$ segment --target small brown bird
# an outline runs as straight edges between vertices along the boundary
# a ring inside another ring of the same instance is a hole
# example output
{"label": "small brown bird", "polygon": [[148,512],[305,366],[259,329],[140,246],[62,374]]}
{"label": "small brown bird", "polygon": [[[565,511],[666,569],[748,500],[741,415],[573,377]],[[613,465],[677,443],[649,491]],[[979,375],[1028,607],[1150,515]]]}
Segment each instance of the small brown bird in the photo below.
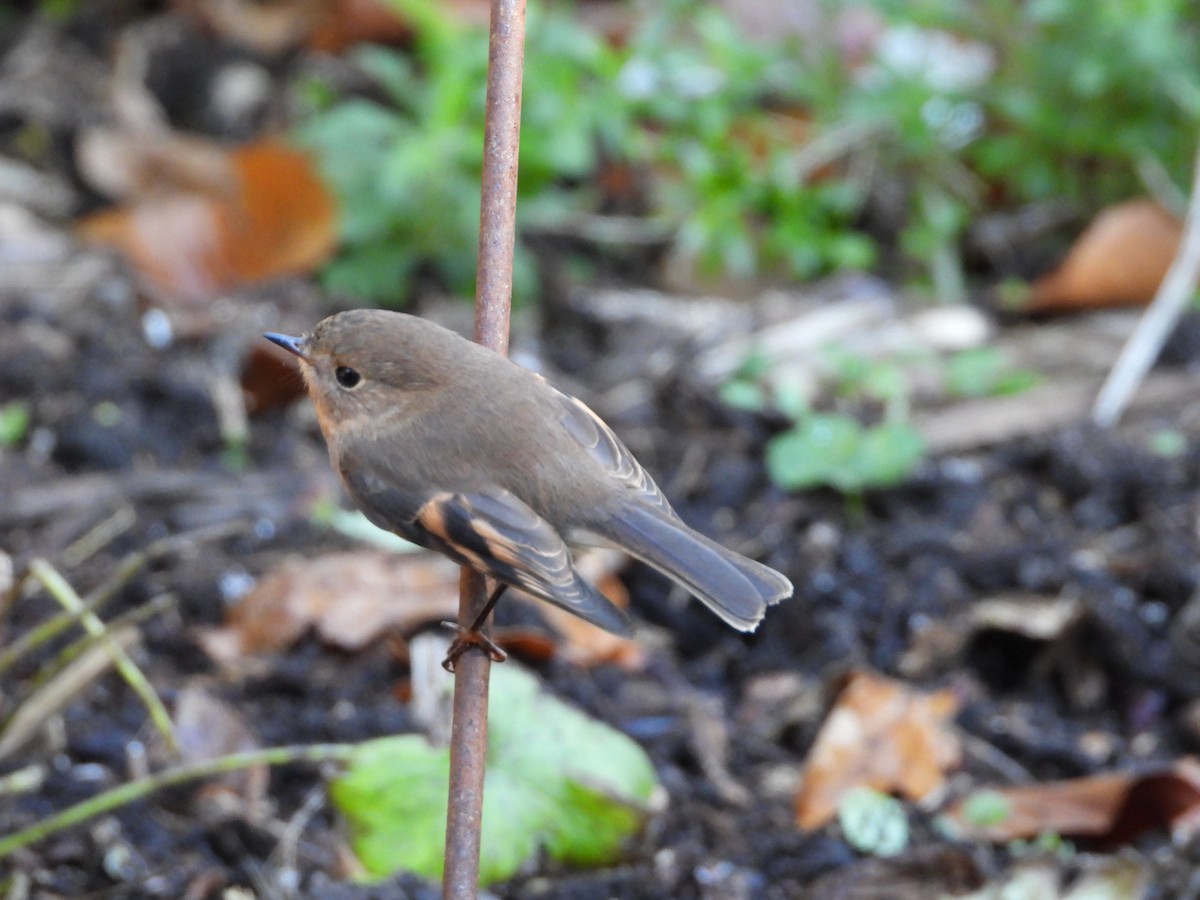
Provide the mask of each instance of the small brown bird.
{"label": "small brown bird", "polygon": [[684,524],[621,440],[586,406],[510,360],[427,320],[391,311],[353,309],[322,320],[308,336],[264,335],[297,356],[334,465],[352,498],[373,523],[491,577],[499,583],[492,603],[508,584],[557,605],[613,633],[629,633],[628,616],[578,575],[569,544],[612,544],[657,569],[695,595],[736,630],[753,631],[767,607],[792,595],[792,583],[777,571],[728,550]]}

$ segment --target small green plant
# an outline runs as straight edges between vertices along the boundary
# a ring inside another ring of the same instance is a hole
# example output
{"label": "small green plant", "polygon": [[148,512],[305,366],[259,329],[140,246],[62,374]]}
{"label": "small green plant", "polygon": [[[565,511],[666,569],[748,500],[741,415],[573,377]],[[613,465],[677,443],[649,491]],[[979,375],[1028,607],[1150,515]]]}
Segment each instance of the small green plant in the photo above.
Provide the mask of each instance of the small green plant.
{"label": "small green plant", "polygon": [[1184,433],[1175,429],[1166,428],[1154,431],[1149,437],[1148,444],[1151,452],[1158,456],[1169,459],[1179,458],[1187,452],[1189,445],[1188,439]]}
{"label": "small green plant", "polygon": [[1043,832],[1032,840],[1013,840],[1008,845],[1008,850],[1013,857],[1052,855],[1065,862],[1073,859],[1076,854],[1076,848],[1074,843],[1055,832]]}
{"label": "small green plant", "polygon": [[0,447],[14,447],[24,439],[28,432],[30,424],[30,415],[27,403],[19,401],[13,401],[0,407]]}
{"label": "small green plant", "polygon": [[909,424],[902,422],[886,422],[867,427],[846,413],[811,413],[798,420],[793,428],[771,439],[766,449],[766,468],[773,482],[786,490],[797,490],[824,485],[831,486],[847,494],[858,494],[869,488],[892,487],[905,481],[925,455],[925,444],[919,433]]}
{"label": "small green plant", "polygon": [[982,827],[997,826],[1003,824],[1012,813],[1012,802],[1003,794],[994,790],[979,790],[968,796],[963,804],[963,817],[971,826]]}
{"label": "small green plant", "polygon": [[909,841],[909,828],[903,805],[892,796],[870,788],[860,787],[847,791],[840,799],[837,810],[839,823],[847,842],[861,852],[880,857],[894,856],[906,848]]}
{"label": "small green plant", "polygon": [[[596,176],[604,161],[644,172],[651,187],[647,214],[674,230],[675,250],[702,270],[736,277],[766,273],[794,280],[873,265],[880,255],[904,264],[904,275],[929,282],[942,299],[961,299],[967,291],[962,239],[980,212],[1054,197],[1091,209],[1157,185],[1160,193],[1185,182],[1200,117],[1200,54],[1196,13],[1188,0],[1128,0],[1084,5],[1058,0],[1027,3],[879,0],[888,22],[869,61],[854,69],[831,47],[747,40],[718,5],[691,0],[665,0],[640,19],[617,46],[577,22],[570,7],[530,5],[519,185],[521,221],[545,224],[568,214],[603,210]],[[419,274],[432,275],[455,292],[470,292],[475,258],[487,38],[481,29],[459,26],[431,0],[392,0],[415,23],[419,41],[412,57],[370,47],[356,57],[384,99],[341,98],[320,82],[307,85],[310,113],[299,132],[315,152],[341,201],[343,252],[324,274],[328,287],[382,302],[402,303]],[[518,253],[516,296],[528,296],[533,280],[530,258]],[[880,204],[882,194],[903,198]]]}
{"label": "small green plant", "polygon": [[957,352],[947,358],[944,372],[946,388],[951,395],[963,398],[1008,395],[1020,393],[1036,385],[1040,380],[1038,374],[1027,369],[1013,369],[1003,353],[998,349],[990,347],[980,347]]}
{"label": "small green plant", "polygon": [[980,91],[984,109],[993,126],[967,150],[967,157],[987,177],[998,177],[1024,200],[1063,196],[1096,206],[1146,190],[1142,178],[1151,169],[1181,180],[1190,169],[1200,111],[1200,44],[1196,42],[1197,7],[1188,0],[1126,0],[1081,6],[1064,0],[1041,0],[1023,7],[990,0],[983,15],[963,16],[964,7],[949,0],[933,4],[940,20],[999,41],[996,76]]}
{"label": "small green plant", "polygon": [[898,243],[905,259],[923,271],[943,299],[962,299],[966,286],[960,246],[969,225],[992,204],[1012,205],[1049,199],[1073,201],[1087,211],[1147,190],[1147,184],[1162,193],[1187,182],[1200,116],[1200,46],[1195,5],[1187,0],[1128,0],[1082,5],[1065,0],[1042,0],[1021,4],[995,0],[966,4],[953,0],[879,0],[888,23],[874,60],[855,78],[840,76],[835,66],[809,81],[814,119],[824,133],[853,124],[877,126],[868,151],[883,183],[905,185],[909,200]]}
{"label": "small green plant", "polygon": [[1002,352],[993,348],[977,348],[941,357],[927,353],[871,358],[833,347],[821,354],[824,388],[833,409],[814,409],[808,392],[773,370],[772,362],[760,354],[752,354],[720,390],[721,399],[731,406],[756,411],[771,409],[793,421],[791,427],[768,440],[765,458],[766,471],[774,483],[787,491],[827,486],[853,496],[869,489],[892,487],[905,482],[926,456],[925,440],[909,421],[913,371],[933,369],[950,396],[973,397],[1016,394],[1038,382],[1037,373],[1011,368]]}
{"label": "small green plant", "polygon": [[680,226],[677,243],[682,255],[695,258],[704,270],[745,277],[768,269],[792,277],[809,278],[834,269],[868,267],[874,260],[874,243],[850,226],[862,206],[862,189],[853,179],[809,179],[794,126],[806,103],[805,86],[813,79],[796,48],[782,41],[770,46],[746,39],[718,6],[673,0],[633,35],[622,69],[622,85],[639,119],[654,124],[641,155],[659,174],[661,210]]}
{"label": "small green plant", "polygon": [[63,21],[69,19],[77,13],[82,5],[81,0],[40,0],[38,7],[41,13],[52,20]]}
{"label": "small green plant", "polygon": [[[903,369],[890,360],[874,360],[834,350],[825,355],[832,372],[833,392],[838,401],[849,405],[849,410],[814,411],[807,396],[799,386],[773,376],[769,362],[761,356],[752,355],[720,392],[729,405],[750,409],[772,408],[793,420],[794,426],[770,439],[766,448],[765,465],[771,481],[787,491],[823,486],[833,487],[854,496],[868,489],[894,486],[906,480],[925,455],[924,441],[907,420],[909,389]],[[882,419],[865,425],[857,409],[866,406],[883,407]]]}
{"label": "small green plant", "polygon": [[[551,222],[567,213],[597,209],[594,178],[603,159],[654,173],[653,215],[676,226],[678,249],[706,270],[745,276],[770,267],[794,277],[810,277],[833,269],[867,267],[874,259],[873,242],[849,226],[860,207],[861,193],[849,180],[808,183],[799,169],[795,138],[766,104],[799,103],[805,74],[782,45],[768,47],[744,40],[723,11],[686,0],[674,0],[640,24],[623,47],[611,46],[559,8],[529,5],[519,186],[521,222]],[[312,112],[298,131],[299,139],[315,151],[340,201],[343,251],[323,274],[327,288],[382,302],[401,303],[419,272],[432,274],[457,293],[471,291],[478,229],[487,38],[482,30],[456,26],[426,0],[395,0],[418,23],[416,59],[374,47],[357,53],[358,66],[385,92],[386,101],[335,97],[323,83],[310,83],[304,96]],[[533,283],[530,259],[518,249],[515,294],[528,296]]]}
{"label": "small green plant", "polygon": [[[479,226],[484,107],[488,40],[484,30],[459,26],[426,0],[402,0],[396,4],[418,23],[419,42],[415,59],[382,48],[366,47],[355,56],[360,67],[386,93],[387,103],[358,98],[335,99],[321,83],[308,84],[307,99],[314,112],[300,128],[299,139],[314,150],[340,201],[343,251],[323,273],[327,288],[394,305],[404,303],[416,277],[424,271],[458,294],[472,292]],[[614,50],[558,12],[541,13],[531,8],[526,64],[519,184],[521,216],[546,215],[572,208],[581,183],[596,169],[602,146],[620,139],[622,107],[609,102],[620,66]],[[519,248],[514,277],[516,298],[530,294],[533,280],[530,260]]]}

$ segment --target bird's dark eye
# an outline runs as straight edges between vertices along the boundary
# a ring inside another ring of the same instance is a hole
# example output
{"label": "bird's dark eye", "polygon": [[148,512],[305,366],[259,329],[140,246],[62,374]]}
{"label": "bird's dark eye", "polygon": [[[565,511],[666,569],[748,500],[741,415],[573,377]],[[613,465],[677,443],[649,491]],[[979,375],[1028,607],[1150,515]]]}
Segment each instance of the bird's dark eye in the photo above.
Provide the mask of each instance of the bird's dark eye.
{"label": "bird's dark eye", "polygon": [[344,366],[340,366],[335,369],[335,377],[338,383],[344,388],[351,389],[357,386],[361,382],[362,377],[358,371],[352,368]]}

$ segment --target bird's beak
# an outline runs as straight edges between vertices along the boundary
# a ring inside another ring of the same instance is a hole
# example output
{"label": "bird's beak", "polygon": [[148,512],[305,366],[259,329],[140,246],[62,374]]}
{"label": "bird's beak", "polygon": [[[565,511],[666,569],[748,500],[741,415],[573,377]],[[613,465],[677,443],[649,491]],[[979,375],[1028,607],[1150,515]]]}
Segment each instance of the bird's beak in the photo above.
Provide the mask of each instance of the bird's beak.
{"label": "bird's beak", "polygon": [[305,340],[301,337],[297,337],[276,333],[266,333],[262,336],[288,351],[294,354],[306,362],[309,361],[306,353]]}

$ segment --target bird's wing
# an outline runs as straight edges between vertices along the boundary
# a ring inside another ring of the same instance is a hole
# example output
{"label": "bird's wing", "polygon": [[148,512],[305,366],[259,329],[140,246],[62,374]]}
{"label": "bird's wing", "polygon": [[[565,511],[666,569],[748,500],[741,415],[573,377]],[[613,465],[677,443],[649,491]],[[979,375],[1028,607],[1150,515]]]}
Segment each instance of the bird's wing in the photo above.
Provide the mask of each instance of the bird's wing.
{"label": "bird's wing", "polygon": [[564,409],[563,422],[569,432],[611,476],[625,484],[646,503],[673,518],[678,517],[652,478],[623,443],[596,413],[579,400],[556,390]]}
{"label": "bird's wing", "polygon": [[361,472],[346,477],[348,487],[374,522],[421,545],[434,549],[495,579],[561,607],[613,633],[628,634],[631,628],[626,614],[580,577],[573,565],[569,550],[558,531],[510,491],[497,488],[467,493],[431,492],[417,499],[375,476]]}

